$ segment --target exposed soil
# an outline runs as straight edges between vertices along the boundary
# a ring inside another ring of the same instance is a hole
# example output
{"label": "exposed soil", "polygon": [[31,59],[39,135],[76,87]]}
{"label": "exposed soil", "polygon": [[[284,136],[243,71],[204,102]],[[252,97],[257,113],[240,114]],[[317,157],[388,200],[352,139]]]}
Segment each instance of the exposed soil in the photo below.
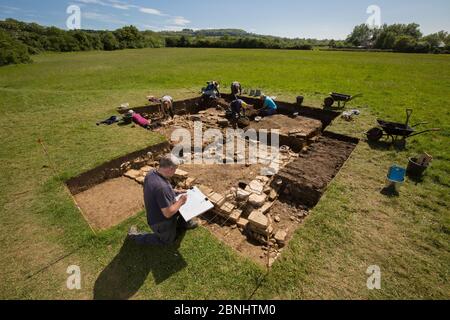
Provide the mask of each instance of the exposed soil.
{"label": "exposed soil", "polygon": [[181,169],[189,173],[189,177],[196,179],[195,183],[196,185],[201,184],[213,189],[214,191],[224,195],[233,187],[237,189],[239,181],[244,181],[249,182],[255,178],[255,177],[260,175],[260,170],[264,167],[261,165],[254,165],[247,167],[244,165],[232,164],[228,165],[218,164],[212,165],[185,165],[181,166]]}
{"label": "exposed soil", "polygon": [[88,190],[74,196],[77,203],[83,212],[90,225],[97,230],[104,230],[116,225],[135,215],[144,208],[142,187],[137,183],[130,179],[124,177],[120,177],[106,181]]}
{"label": "exposed soil", "polygon": [[275,217],[280,217],[280,222],[274,222],[275,233],[278,230],[285,230],[287,233],[286,243],[290,241],[295,231],[305,218],[309,215],[308,211],[302,208],[298,208],[295,204],[283,201],[277,200],[273,206],[270,212],[272,219],[275,219]]}
{"label": "exposed soil", "polygon": [[292,201],[312,207],[316,205],[325,191],[328,185],[337,174],[356,146],[355,141],[341,136],[342,139],[338,139],[338,135],[330,134],[327,136],[321,136],[318,141],[309,147],[306,153],[301,154],[299,158],[289,164],[279,172],[278,177],[282,179],[286,188],[285,193]]}
{"label": "exposed soil", "polygon": [[257,130],[264,129],[270,130],[276,129],[280,129],[280,134],[288,136],[292,132],[303,134],[306,138],[310,138],[317,135],[321,133],[322,127],[322,122],[318,120],[313,119],[299,116],[294,118],[279,114],[264,118],[259,122],[252,122],[251,127]]}

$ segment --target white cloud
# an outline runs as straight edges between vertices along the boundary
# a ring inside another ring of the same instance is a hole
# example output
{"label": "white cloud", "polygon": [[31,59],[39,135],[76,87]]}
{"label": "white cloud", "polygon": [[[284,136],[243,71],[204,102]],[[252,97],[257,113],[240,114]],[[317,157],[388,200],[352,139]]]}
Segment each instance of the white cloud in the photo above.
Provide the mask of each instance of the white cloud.
{"label": "white cloud", "polygon": [[0,7],[3,11],[3,9],[11,11],[19,11],[20,9],[20,8],[3,5],[0,5]]}
{"label": "white cloud", "polygon": [[189,20],[184,18],[184,17],[179,16],[177,17],[172,18],[174,19],[169,20],[169,23],[177,26],[185,26],[192,22]]}
{"label": "white cloud", "polygon": [[140,27],[141,30],[145,30],[160,31],[161,29],[161,28],[156,26],[145,24],[141,24]]}
{"label": "white cloud", "polygon": [[[173,31],[181,30],[187,25],[191,23],[191,21],[181,16],[173,16],[164,13],[157,9],[148,7],[144,7],[136,5],[131,4],[125,0],[73,0],[79,3],[86,5],[95,5],[114,8],[119,10],[123,10],[136,9],[140,12],[146,14],[163,17],[167,17],[170,19],[165,22],[169,25],[165,27],[164,26],[164,30],[175,30]],[[109,16],[105,14],[101,14],[94,12],[88,12],[83,15],[88,19],[109,22],[119,23],[119,20],[115,19],[113,16]],[[121,24],[125,24],[126,22],[120,21]]]}
{"label": "white cloud", "polygon": [[96,13],[98,12],[82,12],[82,18],[90,20],[98,21],[103,22],[118,24],[123,25],[127,23],[125,22],[120,20],[111,15]]}
{"label": "white cloud", "polygon": [[123,2],[115,0],[109,0],[105,1],[101,0],[74,0],[77,2],[85,4],[90,4],[104,6],[106,7],[110,7],[123,10],[127,10],[131,8],[136,6]]}
{"label": "white cloud", "polygon": [[118,9],[125,10],[127,10],[131,7],[127,5],[117,4],[113,4],[112,7]]}
{"label": "white cloud", "polygon": [[163,16],[162,12],[156,9],[143,7],[140,7],[139,10],[141,12],[148,14],[156,15],[161,16]]}
{"label": "white cloud", "polygon": [[163,31],[181,31],[185,28],[182,26],[175,26],[171,25],[169,26],[165,26],[162,28],[160,29]]}
{"label": "white cloud", "polygon": [[128,3],[116,0],[107,0],[112,4],[108,5],[110,6],[117,9],[124,10],[128,10],[131,8],[137,8],[137,6],[129,4]]}
{"label": "white cloud", "polygon": [[104,2],[100,0],[77,0],[75,1],[80,2],[86,4],[95,4],[105,6],[106,6],[108,5]]}

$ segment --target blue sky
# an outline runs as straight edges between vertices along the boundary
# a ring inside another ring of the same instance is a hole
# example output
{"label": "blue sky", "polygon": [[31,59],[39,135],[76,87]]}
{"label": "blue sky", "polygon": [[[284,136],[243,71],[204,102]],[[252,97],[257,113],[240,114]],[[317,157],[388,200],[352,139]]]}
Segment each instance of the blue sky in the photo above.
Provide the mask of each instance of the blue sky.
{"label": "blue sky", "polygon": [[378,5],[381,10],[381,22],[390,24],[396,22],[403,23],[416,22],[420,24],[422,31],[426,34],[442,30],[450,31],[450,0],[429,0],[425,1],[411,0],[312,0],[307,1],[297,0],[100,0],[43,0],[39,1],[13,0],[0,0],[0,19],[11,18],[48,25],[53,25],[65,29],[68,16],[66,10],[68,6],[74,4],[79,6],[82,12],[81,27],[85,29],[113,29],[132,24],[143,30],[179,30],[185,28],[199,29],[222,28],[238,28],[260,34],[268,34],[289,37],[307,37],[323,39],[328,38],[343,39],[349,34],[354,26],[365,22],[369,16],[366,12],[369,5]]}

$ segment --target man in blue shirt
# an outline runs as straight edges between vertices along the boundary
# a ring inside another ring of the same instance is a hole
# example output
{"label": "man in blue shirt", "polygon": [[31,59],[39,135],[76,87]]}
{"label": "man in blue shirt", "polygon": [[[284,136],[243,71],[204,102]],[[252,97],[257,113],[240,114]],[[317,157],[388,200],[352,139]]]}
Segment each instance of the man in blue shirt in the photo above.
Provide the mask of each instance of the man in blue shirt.
{"label": "man in blue shirt", "polygon": [[193,229],[197,227],[197,223],[193,221],[185,222],[183,218],[179,213],[179,209],[187,202],[187,195],[182,195],[179,200],[175,199],[182,192],[174,190],[170,184],[169,179],[174,176],[179,162],[170,154],[161,159],[159,168],[149,173],[146,177],[144,183],[144,199],[147,215],[147,221],[153,232],[152,234],[146,233],[140,233],[135,226],[131,227],[128,235],[139,244],[158,245],[169,245],[175,242],[177,237],[177,230],[184,229]]}
{"label": "man in blue shirt", "polygon": [[214,99],[220,98],[220,94],[219,89],[220,86],[218,82],[216,81],[211,81],[207,83],[207,87],[202,90],[202,95],[207,98]]}
{"label": "man in blue shirt", "polygon": [[278,108],[276,104],[273,99],[264,95],[261,95],[261,99],[263,104],[263,106],[259,113],[260,116],[265,116],[263,117],[270,116],[271,116],[277,113],[277,110]]}

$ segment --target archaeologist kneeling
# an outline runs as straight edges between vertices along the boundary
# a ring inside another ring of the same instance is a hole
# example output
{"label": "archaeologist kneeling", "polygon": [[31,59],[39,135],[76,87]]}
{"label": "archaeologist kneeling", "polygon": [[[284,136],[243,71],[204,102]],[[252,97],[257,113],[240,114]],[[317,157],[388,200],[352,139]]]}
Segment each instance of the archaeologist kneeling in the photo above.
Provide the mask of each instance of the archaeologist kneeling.
{"label": "archaeologist kneeling", "polygon": [[181,190],[174,190],[170,184],[169,179],[174,176],[180,161],[170,154],[161,159],[159,169],[150,172],[146,177],[144,183],[144,199],[147,215],[147,220],[150,227],[154,233],[140,233],[135,226],[131,227],[128,236],[139,244],[148,245],[159,245],[163,246],[172,244],[176,241],[180,231],[193,229],[197,227],[197,223],[193,221],[185,222],[183,218],[179,213],[179,209],[187,202],[187,195],[182,195],[179,200],[175,200],[177,196],[184,192]]}
{"label": "archaeologist kneeling", "polygon": [[216,81],[209,81],[211,82],[207,82],[207,87],[202,89],[202,95],[204,98],[215,99],[220,98],[220,92],[219,90],[220,86],[218,82]]}
{"label": "archaeologist kneeling", "polygon": [[265,117],[275,115],[277,112],[278,107],[277,105],[272,98],[269,97],[264,95],[261,95],[260,99],[261,98],[263,106],[261,110],[259,111],[259,115]]}
{"label": "archaeologist kneeling", "polygon": [[171,96],[165,95],[167,96],[164,96],[160,99],[161,103],[161,111],[165,119],[166,119],[170,116],[171,119],[174,119],[174,114],[173,103],[173,99]]}
{"label": "archaeologist kneeling", "polygon": [[168,95],[166,95],[159,99],[154,96],[147,96],[148,101],[152,103],[159,103],[160,105],[160,109],[159,111],[161,115],[164,119],[168,119],[169,117],[173,120],[175,113],[174,115],[173,103],[174,101],[172,97]]}
{"label": "archaeologist kneeling", "polygon": [[241,99],[237,99],[233,101],[232,101],[230,105],[230,112],[231,122],[235,130],[238,127],[245,127],[248,125],[246,120],[248,120],[246,117],[246,109],[250,106],[242,100]]}
{"label": "archaeologist kneeling", "polygon": [[236,100],[238,95],[242,95],[242,87],[240,83],[236,81],[234,81],[231,85],[231,91],[232,95],[236,97]]}

